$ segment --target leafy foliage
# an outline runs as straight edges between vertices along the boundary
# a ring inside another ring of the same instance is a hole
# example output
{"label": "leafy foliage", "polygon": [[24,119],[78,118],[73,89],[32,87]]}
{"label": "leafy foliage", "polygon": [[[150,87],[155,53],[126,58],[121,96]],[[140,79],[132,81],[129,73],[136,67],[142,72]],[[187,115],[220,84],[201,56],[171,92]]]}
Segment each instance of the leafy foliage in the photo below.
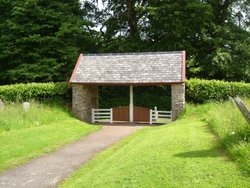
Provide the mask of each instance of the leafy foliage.
{"label": "leafy foliage", "polygon": [[191,79],[186,82],[186,97],[188,101],[191,101],[195,103],[202,103],[215,100],[217,101],[224,100],[228,99],[229,96],[233,97],[238,95],[241,96],[250,97],[250,84],[245,83],[241,82],[227,82],[215,80],[205,80],[195,79]]}
{"label": "leafy foliage", "polygon": [[[228,100],[229,96],[233,97],[238,95],[245,97],[250,97],[250,84],[242,82],[228,82],[216,80],[191,79],[186,81],[186,99],[188,102],[199,103],[203,103],[211,101],[217,101]],[[144,87],[134,87],[134,101],[135,105],[141,106],[153,109],[156,105],[160,109],[167,110],[171,110],[171,86],[146,86]],[[119,106],[124,106],[129,105],[129,87],[101,87],[99,91],[100,91],[100,107],[109,108]]]}
{"label": "leafy foliage", "polygon": [[[250,0],[166,0],[105,0],[101,1],[93,0],[80,1],[76,0],[71,1],[67,0],[17,0],[13,1],[5,0],[0,0],[0,84],[5,84],[25,82],[54,82],[68,80],[71,73],[77,57],[80,52],[128,52],[151,51],[168,51],[187,50],[187,78],[195,77],[207,79],[215,79],[231,81],[241,81],[250,82],[250,45],[249,18]],[[102,1],[103,7],[98,6]]]}
{"label": "leafy foliage", "polygon": [[[195,0],[170,0],[166,1],[158,0],[142,0],[126,1],[120,0],[116,1],[112,0],[104,0],[104,9],[97,11],[97,15],[94,19],[101,28],[100,32],[101,38],[99,43],[101,47],[101,51],[108,52],[155,51],[166,51],[187,50],[187,74],[188,78],[196,77],[208,79],[215,79],[233,81],[241,81],[250,82],[250,63],[249,59],[250,55],[250,34],[248,29],[249,23],[249,9],[250,5],[248,0],[227,0],[223,1],[219,0],[207,0],[203,1]],[[92,6],[96,1],[92,0]]]}
{"label": "leafy foliage", "polygon": [[1,14],[0,19],[0,84],[7,83],[34,82],[60,81],[68,79],[73,68],[77,57],[80,51],[87,49],[91,51],[93,44],[90,36],[85,26],[91,24],[83,18],[85,14],[84,10],[80,9],[80,5],[78,0],[66,0],[62,1],[54,0],[18,0],[12,1],[0,0],[0,11],[4,14]]}
{"label": "leafy foliage", "polygon": [[[57,83],[41,83],[19,84],[0,86],[0,98],[6,102],[34,100],[47,102],[48,101],[63,104],[71,102],[71,90],[67,82],[59,82]],[[197,103],[202,103],[215,100],[218,101],[228,99],[228,96],[237,96],[235,95],[250,97],[250,84],[239,82],[227,82],[215,80],[209,80],[191,79],[186,81],[186,97],[187,101]],[[169,110],[171,109],[171,86],[139,86],[134,88],[134,104],[140,106],[150,108],[158,107],[158,109]],[[99,88],[99,104],[101,108],[108,108],[129,105],[129,87],[125,86],[118,86],[108,87],[104,86]]]}
{"label": "leafy foliage", "polygon": [[19,102],[30,100],[45,101],[49,100],[58,103],[63,104],[61,103],[69,102],[70,96],[70,92],[68,88],[68,84],[65,82],[59,82],[57,83],[37,83],[23,84],[19,84],[0,86],[0,99],[1,99],[7,102],[12,102],[21,101]]}

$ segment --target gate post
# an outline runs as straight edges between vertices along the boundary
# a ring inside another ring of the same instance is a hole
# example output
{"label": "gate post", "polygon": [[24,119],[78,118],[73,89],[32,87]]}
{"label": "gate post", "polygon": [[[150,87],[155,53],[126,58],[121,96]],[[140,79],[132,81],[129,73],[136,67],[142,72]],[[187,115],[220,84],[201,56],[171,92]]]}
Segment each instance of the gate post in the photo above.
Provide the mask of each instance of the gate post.
{"label": "gate post", "polygon": [[95,123],[95,109],[93,108],[91,109],[92,123]]}
{"label": "gate post", "polygon": [[134,111],[133,98],[133,87],[131,84],[130,89],[130,97],[129,112],[129,119],[131,123],[134,121],[134,117],[133,116],[134,114],[133,109]]}
{"label": "gate post", "polygon": [[150,126],[152,123],[152,113],[153,115],[151,108],[150,110]]}
{"label": "gate post", "polygon": [[110,112],[110,123],[113,124],[113,109],[111,107]]}
{"label": "gate post", "polygon": [[158,118],[158,114],[157,107],[154,107],[155,114],[155,118],[157,121]]}

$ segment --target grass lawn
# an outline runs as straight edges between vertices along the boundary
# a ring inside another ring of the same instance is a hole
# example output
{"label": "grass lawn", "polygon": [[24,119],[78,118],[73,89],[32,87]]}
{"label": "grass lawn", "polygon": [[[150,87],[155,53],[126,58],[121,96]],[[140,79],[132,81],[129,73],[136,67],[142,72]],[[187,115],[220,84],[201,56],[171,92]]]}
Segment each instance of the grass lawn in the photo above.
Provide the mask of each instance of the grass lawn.
{"label": "grass lawn", "polygon": [[[250,126],[239,110],[236,105],[231,102],[226,102],[222,105],[214,105],[214,109],[209,111],[206,120],[209,124],[213,130],[220,138],[221,142],[226,149],[229,156],[237,162],[238,164],[244,171],[248,171],[250,177]],[[250,106],[250,99],[245,99],[245,104]]]}
{"label": "grass lawn", "polygon": [[66,111],[58,107],[51,107],[44,105],[35,103],[31,105],[30,112],[27,113],[23,111],[20,104],[14,104],[7,106],[5,110],[0,112],[0,172],[22,164],[33,158],[52,151],[68,143],[78,140],[83,136],[88,134],[101,128],[101,126],[93,126],[82,122],[74,118]]}
{"label": "grass lawn", "polygon": [[154,127],[150,127],[137,131],[136,133],[108,149],[100,153],[92,160],[77,171],[60,186],[63,187],[126,187],[211,187],[250,187],[250,178],[247,173],[240,170],[236,164],[228,159],[225,155],[217,142],[217,139],[212,132],[207,123],[196,118],[185,117],[169,125]]}

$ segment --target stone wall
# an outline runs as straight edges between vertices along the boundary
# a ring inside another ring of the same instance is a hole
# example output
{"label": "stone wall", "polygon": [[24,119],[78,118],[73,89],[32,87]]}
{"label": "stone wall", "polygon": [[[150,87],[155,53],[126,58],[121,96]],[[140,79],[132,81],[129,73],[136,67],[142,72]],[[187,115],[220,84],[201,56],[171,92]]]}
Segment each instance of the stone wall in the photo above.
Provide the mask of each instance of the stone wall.
{"label": "stone wall", "polygon": [[89,122],[91,122],[91,109],[94,108],[98,108],[98,86],[87,86],[75,84],[73,84],[72,87],[72,110],[75,116],[81,120]]}
{"label": "stone wall", "polygon": [[172,118],[174,121],[183,110],[185,106],[185,84],[175,84],[171,86],[172,105]]}

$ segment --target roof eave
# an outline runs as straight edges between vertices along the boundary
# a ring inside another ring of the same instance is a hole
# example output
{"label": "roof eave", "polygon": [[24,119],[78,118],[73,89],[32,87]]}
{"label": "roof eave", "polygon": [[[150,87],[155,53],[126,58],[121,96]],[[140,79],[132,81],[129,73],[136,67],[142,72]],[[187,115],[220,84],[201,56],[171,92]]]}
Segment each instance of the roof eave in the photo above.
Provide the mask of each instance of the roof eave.
{"label": "roof eave", "polygon": [[74,68],[73,72],[69,81],[69,85],[70,84],[72,83],[77,69],[79,65],[82,60],[83,56],[83,54],[80,54],[78,58],[77,62]]}
{"label": "roof eave", "polygon": [[182,84],[186,82],[184,81],[178,81],[174,82],[151,82],[135,83],[128,83],[130,82],[126,83],[122,82],[121,83],[117,82],[116,83],[106,82],[70,82],[70,85],[74,85],[75,84],[80,85],[97,86],[131,86],[129,85],[136,86],[148,86],[152,85],[150,86],[157,85],[167,85]]}
{"label": "roof eave", "polygon": [[185,82],[186,78],[186,51],[182,51],[182,81]]}

